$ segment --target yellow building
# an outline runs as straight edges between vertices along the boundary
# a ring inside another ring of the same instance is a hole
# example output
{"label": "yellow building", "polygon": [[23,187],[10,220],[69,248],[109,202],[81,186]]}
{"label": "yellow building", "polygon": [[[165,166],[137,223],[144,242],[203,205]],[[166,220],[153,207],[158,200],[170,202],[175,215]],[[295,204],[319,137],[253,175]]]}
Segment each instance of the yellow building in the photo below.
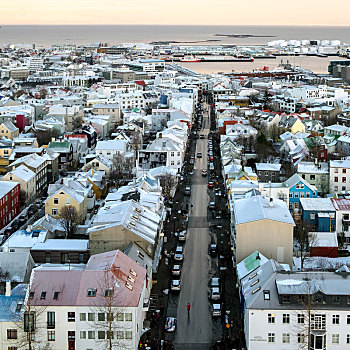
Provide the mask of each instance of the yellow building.
{"label": "yellow building", "polygon": [[61,188],[47,198],[45,202],[45,213],[59,219],[61,209],[66,206],[70,206],[75,208],[80,217],[80,221],[83,223],[87,215],[87,198],[77,193],[72,189],[66,186],[62,186]]}
{"label": "yellow building", "polygon": [[294,134],[298,132],[300,132],[304,133],[306,129],[305,130],[305,125],[302,123],[300,119],[297,119],[293,125],[292,125],[291,129],[291,133]]}
{"label": "yellow building", "polygon": [[9,164],[9,157],[12,151],[12,148],[8,146],[0,146],[0,173],[2,174],[6,174],[8,170],[7,167]]}
{"label": "yellow building", "polygon": [[13,140],[15,138],[19,136],[19,130],[11,121],[7,121],[0,124],[0,135],[5,138]]}

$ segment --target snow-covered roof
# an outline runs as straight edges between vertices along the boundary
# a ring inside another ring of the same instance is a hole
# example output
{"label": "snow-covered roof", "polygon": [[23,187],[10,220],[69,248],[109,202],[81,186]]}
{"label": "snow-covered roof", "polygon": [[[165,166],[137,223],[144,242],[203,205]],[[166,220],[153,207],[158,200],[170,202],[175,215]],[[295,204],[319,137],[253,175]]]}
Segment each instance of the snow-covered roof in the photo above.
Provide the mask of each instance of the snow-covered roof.
{"label": "snow-covered roof", "polygon": [[335,211],[335,209],[332,202],[330,198],[300,198],[300,203],[303,209],[303,210],[310,211],[312,210],[317,211]]}
{"label": "snow-covered roof", "polygon": [[279,172],[281,168],[281,164],[265,163],[256,163],[256,167],[257,171],[274,171]]}
{"label": "snow-covered roof", "polygon": [[37,250],[58,251],[87,251],[89,246],[89,240],[75,239],[49,239],[44,242],[39,242],[34,244],[31,250]]}

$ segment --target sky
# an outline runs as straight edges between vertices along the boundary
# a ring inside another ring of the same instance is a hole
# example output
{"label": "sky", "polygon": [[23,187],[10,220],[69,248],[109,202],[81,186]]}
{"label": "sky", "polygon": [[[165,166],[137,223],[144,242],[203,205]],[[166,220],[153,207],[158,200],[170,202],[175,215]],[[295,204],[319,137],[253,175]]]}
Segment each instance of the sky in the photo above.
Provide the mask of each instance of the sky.
{"label": "sky", "polygon": [[105,0],[1,0],[0,25],[47,24],[57,25],[62,24],[129,24],[208,25],[321,25],[344,26],[350,25],[349,15],[350,11],[350,0],[337,0],[333,6],[330,0],[295,0],[291,1],[271,0],[251,0],[247,1],[229,0]]}

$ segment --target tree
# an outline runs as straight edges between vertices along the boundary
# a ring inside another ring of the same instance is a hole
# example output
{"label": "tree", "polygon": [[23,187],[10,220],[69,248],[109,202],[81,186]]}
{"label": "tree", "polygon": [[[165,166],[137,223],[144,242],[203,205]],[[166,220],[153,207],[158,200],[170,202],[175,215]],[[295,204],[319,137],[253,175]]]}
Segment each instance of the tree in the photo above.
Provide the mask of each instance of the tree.
{"label": "tree", "polygon": [[126,177],[131,177],[133,168],[133,159],[124,157],[118,153],[114,157],[112,161],[113,163],[112,169],[109,175],[109,180],[113,187],[119,188],[123,183]]}
{"label": "tree", "polygon": [[[98,281],[98,288],[96,288],[96,295],[90,308],[93,314],[97,313],[97,319],[94,325],[94,330],[96,329],[98,333],[98,341],[104,344],[107,350],[131,349],[124,340],[124,332],[130,329],[130,324],[126,323],[132,321],[132,314],[125,312],[126,308],[120,305],[123,303],[123,299],[120,294],[119,281],[115,275],[110,271],[111,267],[106,267]],[[130,276],[128,277],[132,279],[134,277]]]}
{"label": "tree", "polygon": [[71,206],[65,206],[60,209],[59,214],[59,221],[62,226],[64,229],[66,234],[66,238],[70,238],[73,237],[77,230],[77,225],[81,222],[81,218],[75,207]]}
{"label": "tree", "polygon": [[44,306],[36,306],[32,305],[33,294],[31,291],[31,283],[29,283],[28,288],[25,299],[23,305],[19,304],[18,303],[17,307],[22,309],[16,309],[14,320],[15,319],[14,323],[17,328],[17,344],[18,348],[29,350],[47,350],[51,349],[50,344],[46,341],[47,337],[40,337],[40,331],[43,330],[46,336],[46,331],[47,325],[44,318],[46,307]]}
{"label": "tree", "polygon": [[34,133],[34,136],[37,140],[40,148],[43,145],[47,145],[53,140],[51,139],[56,139],[60,136],[59,132],[55,129],[51,129],[43,130],[36,129],[33,133]]}
{"label": "tree", "polygon": [[78,116],[74,117],[72,122],[73,126],[73,130],[76,130],[81,128],[82,126],[83,120],[82,116]]}
{"label": "tree", "polygon": [[171,192],[177,184],[177,177],[173,175],[170,173],[166,173],[166,174],[160,177],[159,181],[162,188],[162,193],[163,195],[166,199],[169,202],[171,198]]}
{"label": "tree", "polygon": [[135,153],[135,157],[137,158],[139,149],[141,148],[142,142],[142,133],[135,127],[131,134],[131,147]]}
{"label": "tree", "polygon": [[316,236],[314,232],[310,232],[312,227],[308,224],[300,221],[299,222],[298,221],[294,230],[294,238],[295,240],[298,244],[300,250],[301,268],[303,271],[304,263],[307,257],[311,247],[315,246],[317,240]]}

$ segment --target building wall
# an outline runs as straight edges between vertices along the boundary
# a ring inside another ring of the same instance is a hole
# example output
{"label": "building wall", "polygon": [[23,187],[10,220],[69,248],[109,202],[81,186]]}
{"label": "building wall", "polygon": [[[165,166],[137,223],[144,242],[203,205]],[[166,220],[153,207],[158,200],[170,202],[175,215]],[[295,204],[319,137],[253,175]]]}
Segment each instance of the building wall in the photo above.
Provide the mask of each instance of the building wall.
{"label": "building wall", "polygon": [[329,186],[329,191],[332,193],[336,193],[342,191],[350,191],[350,169],[346,168],[340,168],[342,167],[336,168],[330,167]]}
{"label": "building wall", "polygon": [[[71,251],[73,250],[65,251],[44,251],[32,250],[31,255],[33,259],[36,264],[42,264],[49,263],[56,264],[67,263],[68,261],[72,264],[87,263],[89,258],[89,251]],[[47,260],[48,256],[49,253],[49,260]],[[65,256],[62,254],[68,254]]]}
{"label": "building wall", "polygon": [[310,184],[316,186],[318,190],[321,194],[324,194],[329,192],[329,175],[327,174],[323,174],[313,173],[315,174],[303,173],[299,171],[298,170],[298,174]]}
{"label": "building wall", "polygon": [[[297,318],[299,313],[306,314],[306,310],[287,309],[281,310],[261,310],[251,309],[246,311],[245,319],[249,318],[249,335],[246,334],[247,345],[247,349],[252,350],[259,350],[263,349],[274,350],[291,350],[300,349],[302,345],[307,345],[307,343],[303,344],[298,344],[298,333],[302,333],[307,334],[307,323],[303,325],[298,324]],[[327,350],[342,349],[346,349],[348,345],[347,342],[347,334],[349,334],[347,322],[348,311],[338,310],[314,310],[315,314],[326,314],[326,338]],[[275,324],[268,324],[268,313],[275,314]],[[333,315],[340,315],[340,320],[339,325],[332,324],[332,319]],[[282,337],[283,333],[290,335],[290,343],[282,343]],[[283,324],[283,314],[290,314],[290,324]],[[275,333],[275,343],[269,343],[268,341],[268,333]],[[339,334],[339,344],[332,344],[332,335]],[[307,346],[303,348],[307,349]]]}
{"label": "building wall", "polygon": [[27,199],[31,199],[36,196],[36,185],[35,176],[28,182],[27,182],[15,175],[11,173],[9,173],[5,175],[0,179],[3,180],[17,182],[20,184],[20,190],[25,192],[27,197]]}
{"label": "building wall", "polygon": [[[18,185],[13,188],[13,189],[0,199],[0,228],[4,227],[19,214],[19,198],[20,188],[19,183]],[[1,182],[0,185],[1,187]]]}
{"label": "building wall", "polygon": [[[293,249],[293,224],[284,223],[265,219],[252,222],[236,225],[236,264],[243,260],[255,251],[258,251],[269,259],[274,259],[279,262],[288,264],[292,267]],[[281,254],[277,252],[279,247],[281,247]],[[281,258],[280,254],[284,256]]]}
{"label": "building wall", "polygon": [[[300,198],[317,198],[318,193],[317,192],[317,191],[313,192],[310,188],[306,186],[300,181],[299,183],[290,188],[289,193],[289,208],[292,213],[294,208],[295,209],[299,209],[300,207]],[[297,188],[297,185],[302,186],[304,187],[302,188]]]}
{"label": "building wall", "polygon": [[118,249],[123,249],[132,241],[139,245],[139,246],[149,254],[152,255],[153,251],[152,245],[145,241],[135,234],[122,226],[112,226],[114,227],[103,228],[89,233],[90,250],[90,254],[92,255],[110,251]]}

